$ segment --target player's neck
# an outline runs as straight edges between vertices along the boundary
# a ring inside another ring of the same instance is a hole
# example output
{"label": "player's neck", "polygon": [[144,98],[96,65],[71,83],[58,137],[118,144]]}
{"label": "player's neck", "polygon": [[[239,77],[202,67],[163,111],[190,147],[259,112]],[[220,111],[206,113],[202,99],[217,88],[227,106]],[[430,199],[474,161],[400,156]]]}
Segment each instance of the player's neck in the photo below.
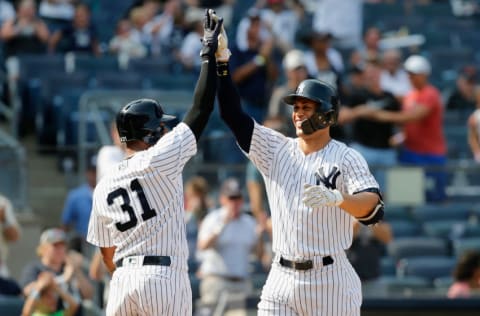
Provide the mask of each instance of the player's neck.
{"label": "player's neck", "polygon": [[302,152],[306,155],[316,152],[324,148],[330,142],[331,138],[328,133],[324,134],[316,135],[318,133],[315,133],[311,135],[306,135],[302,137],[299,138],[299,145]]}

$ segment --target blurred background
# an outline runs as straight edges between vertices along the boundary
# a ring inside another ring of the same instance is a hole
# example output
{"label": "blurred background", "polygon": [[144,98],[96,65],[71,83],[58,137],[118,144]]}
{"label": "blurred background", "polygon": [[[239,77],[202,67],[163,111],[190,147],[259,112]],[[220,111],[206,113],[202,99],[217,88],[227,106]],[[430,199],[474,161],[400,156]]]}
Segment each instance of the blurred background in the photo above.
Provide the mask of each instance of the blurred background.
{"label": "blurred background", "polygon": [[[363,315],[477,315],[480,310],[480,132],[480,1],[474,0],[211,0],[118,0],[28,0],[18,1],[0,0],[0,217],[3,233],[0,243],[0,274],[2,278],[0,309],[1,315],[18,315],[25,300],[19,291],[26,285],[28,264],[43,258],[36,253],[42,231],[56,226],[66,232],[65,265],[72,265],[83,273],[92,288],[91,292],[76,291],[83,315],[102,315],[105,302],[104,293],[107,276],[94,270],[95,252],[83,241],[91,205],[91,192],[99,175],[99,149],[115,145],[111,125],[117,111],[127,102],[140,97],[157,99],[168,114],[175,114],[180,120],[191,104],[200,65],[199,53],[204,9],[212,6],[224,19],[232,52],[231,69],[245,108],[258,122],[277,122],[276,128],[291,136],[290,109],[280,100],[306,78],[316,78],[327,82],[338,89],[341,101],[340,122],[332,133],[333,138],[346,142],[363,153],[381,186],[386,203],[384,225],[374,228],[355,228],[355,240],[348,254],[364,283]],[[271,240],[267,231],[260,235],[263,252],[249,257],[251,292],[239,297],[226,295],[213,304],[203,304],[200,295],[201,275],[196,271],[202,262],[201,251],[196,251],[197,232],[205,215],[220,206],[219,187],[225,179],[233,177],[241,183],[244,201],[242,209],[263,225],[270,212],[260,179],[237,147],[231,134],[215,110],[199,143],[197,155],[188,163],[184,173],[186,187],[192,181],[193,198],[186,193],[186,212],[195,218],[189,237],[191,257],[189,263],[196,315],[253,314],[269,269]],[[428,107],[430,111],[394,120],[382,120],[380,114],[363,117],[352,115],[354,107],[364,105],[400,114],[408,112],[412,98]],[[432,92],[426,97],[417,98],[426,85]],[[253,63],[254,70],[246,72],[241,68]],[[404,152],[419,159],[405,159]]]}

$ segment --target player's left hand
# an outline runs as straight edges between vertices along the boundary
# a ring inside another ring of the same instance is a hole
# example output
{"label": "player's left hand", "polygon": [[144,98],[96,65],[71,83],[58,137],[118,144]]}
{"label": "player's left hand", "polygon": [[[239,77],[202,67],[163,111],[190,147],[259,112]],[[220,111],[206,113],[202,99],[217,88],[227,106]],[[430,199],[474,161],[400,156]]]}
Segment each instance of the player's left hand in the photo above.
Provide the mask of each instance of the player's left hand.
{"label": "player's left hand", "polygon": [[325,206],[337,206],[341,204],[344,200],[341,192],[336,189],[329,189],[322,184],[318,185],[304,184],[303,203],[309,207],[315,208]]}
{"label": "player's left hand", "polygon": [[204,34],[202,40],[202,48],[200,54],[201,57],[208,56],[215,56],[218,46],[218,38],[222,28],[223,24],[223,18],[216,17],[215,12],[211,9],[206,9],[203,22]]}

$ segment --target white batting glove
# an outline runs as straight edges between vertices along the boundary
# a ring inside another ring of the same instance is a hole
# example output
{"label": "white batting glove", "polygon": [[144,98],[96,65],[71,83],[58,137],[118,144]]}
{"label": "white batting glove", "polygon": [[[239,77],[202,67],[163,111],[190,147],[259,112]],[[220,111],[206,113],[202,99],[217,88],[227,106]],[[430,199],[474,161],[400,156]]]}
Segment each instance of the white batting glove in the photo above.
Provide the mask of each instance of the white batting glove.
{"label": "white batting glove", "polygon": [[[218,47],[215,55],[218,62],[228,62],[231,55],[231,52],[228,47],[228,39],[224,26],[222,25],[221,31],[219,35],[218,36]],[[217,22],[219,17],[218,17],[212,9],[211,17]]]}
{"label": "white batting glove", "polygon": [[315,208],[325,206],[337,206],[341,204],[344,200],[341,192],[336,189],[333,190],[326,187],[323,184],[317,185],[304,184],[303,203],[309,207]]}

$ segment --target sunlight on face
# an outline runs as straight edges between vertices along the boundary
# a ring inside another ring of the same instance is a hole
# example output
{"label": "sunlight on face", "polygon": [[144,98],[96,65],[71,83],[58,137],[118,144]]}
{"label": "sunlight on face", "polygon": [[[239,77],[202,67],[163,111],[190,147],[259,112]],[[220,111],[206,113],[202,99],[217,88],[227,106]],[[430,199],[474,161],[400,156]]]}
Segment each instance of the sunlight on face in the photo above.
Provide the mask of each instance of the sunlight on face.
{"label": "sunlight on face", "polygon": [[302,122],[311,117],[315,113],[316,107],[316,103],[310,100],[305,98],[300,97],[296,99],[294,106],[293,104],[292,120],[295,127],[297,136],[301,136],[304,135],[301,126]]}

